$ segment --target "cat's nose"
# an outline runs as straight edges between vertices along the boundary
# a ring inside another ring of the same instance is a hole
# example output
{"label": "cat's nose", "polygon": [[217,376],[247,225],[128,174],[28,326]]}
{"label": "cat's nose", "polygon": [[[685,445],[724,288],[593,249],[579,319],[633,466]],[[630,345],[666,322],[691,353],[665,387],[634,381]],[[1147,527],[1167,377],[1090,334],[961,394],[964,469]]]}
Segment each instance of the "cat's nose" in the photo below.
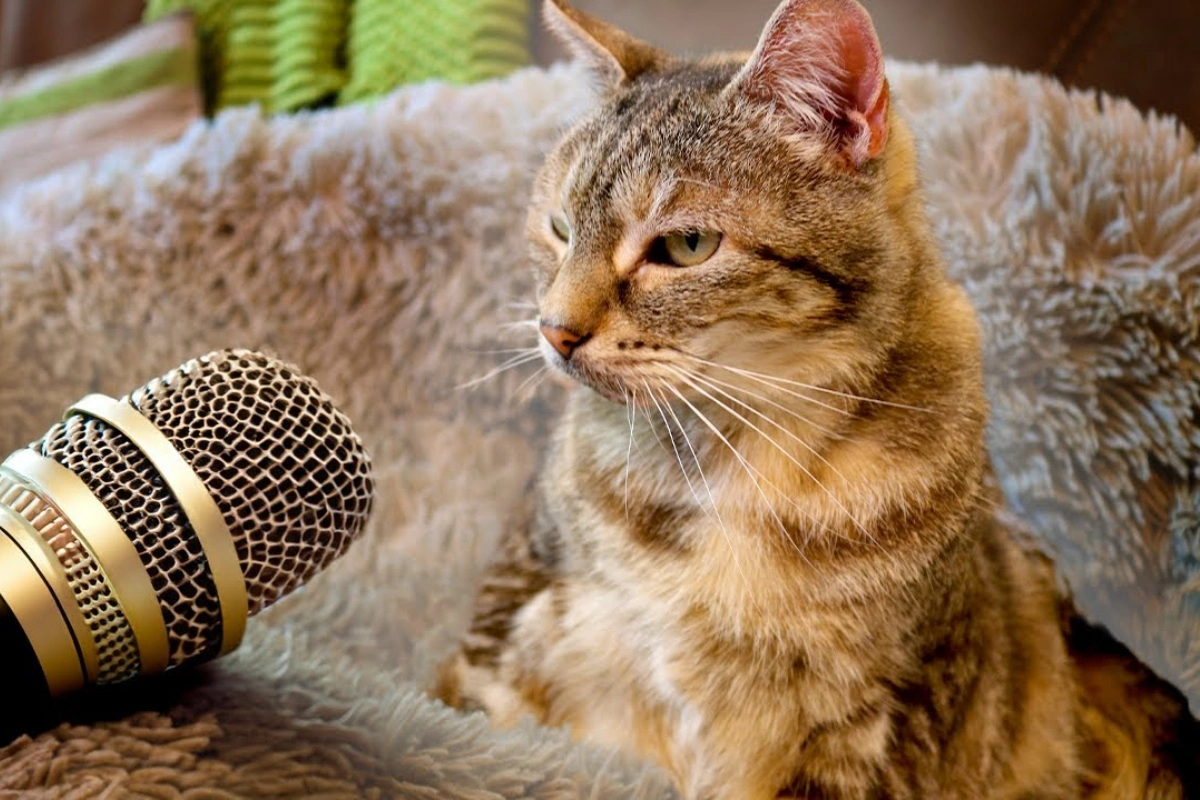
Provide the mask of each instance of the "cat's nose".
{"label": "cat's nose", "polygon": [[566,328],[542,323],[540,327],[540,332],[556,351],[566,359],[570,358],[574,350],[590,338],[590,334],[578,334]]}

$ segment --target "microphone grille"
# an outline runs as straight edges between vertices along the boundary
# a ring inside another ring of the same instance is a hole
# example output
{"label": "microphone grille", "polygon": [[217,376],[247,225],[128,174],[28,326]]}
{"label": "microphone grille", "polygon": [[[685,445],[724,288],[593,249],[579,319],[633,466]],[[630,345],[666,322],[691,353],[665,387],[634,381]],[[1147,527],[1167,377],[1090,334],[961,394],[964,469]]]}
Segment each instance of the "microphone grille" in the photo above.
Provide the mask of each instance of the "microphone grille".
{"label": "microphone grille", "polygon": [[341,554],[360,533],[370,514],[374,490],[369,459],[361,441],[346,418],[312,379],[301,375],[295,367],[265,354],[246,350],[228,350],[193,359],[132,393],[127,399],[162,432],[194,470],[217,503],[233,537],[246,584],[251,615],[303,583]]}
{"label": "microphone grille", "polygon": [[62,565],[69,585],[79,605],[79,609],[100,654],[97,682],[106,683],[124,679],[138,673],[139,657],[135,636],[120,606],[102,569],[79,539],[76,531],[53,503],[9,474],[0,474],[0,503],[25,518],[43,539]]}
{"label": "microphone grille", "polygon": [[157,596],[168,633],[171,665],[215,654],[220,647],[222,626],[215,584],[199,540],[174,497],[149,460],[127,436],[102,421],[77,414],[51,427],[42,440],[31,445],[34,450],[55,460],[80,477],[96,497],[108,508],[135,546]]}

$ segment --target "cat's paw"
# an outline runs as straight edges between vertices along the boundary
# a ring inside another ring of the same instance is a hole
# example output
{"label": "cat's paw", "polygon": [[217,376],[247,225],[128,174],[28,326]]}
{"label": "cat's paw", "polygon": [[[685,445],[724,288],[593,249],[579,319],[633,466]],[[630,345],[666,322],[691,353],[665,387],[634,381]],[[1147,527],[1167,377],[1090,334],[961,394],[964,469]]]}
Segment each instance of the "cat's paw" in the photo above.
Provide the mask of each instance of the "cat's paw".
{"label": "cat's paw", "polygon": [[499,677],[496,669],[471,664],[461,652],[443,662],[437,672],[435,682],[428,692],[432,697],[451,707],[468,713],[481,711],[486,713],[494,726],[502,728],[513,727],[524,715],[529,714],[540,719],[539,709],[530,704],[522,694]]}

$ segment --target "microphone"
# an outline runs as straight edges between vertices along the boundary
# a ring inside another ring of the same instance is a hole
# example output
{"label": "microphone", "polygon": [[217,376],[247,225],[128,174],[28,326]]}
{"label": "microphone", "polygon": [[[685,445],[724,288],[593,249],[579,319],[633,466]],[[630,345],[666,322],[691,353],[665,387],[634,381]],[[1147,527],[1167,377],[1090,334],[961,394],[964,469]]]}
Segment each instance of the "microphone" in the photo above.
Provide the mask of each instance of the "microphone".
{"label": "microphone", "polygon": [[94,685],[112,684],[212,659],[238,647],[248,618],[302,584],[344,552],[363,529],[371,510],[375,490],[368,456],[348,420],[314,382],[283,361],[249,350],[226,350],[193,359],[118,400],[95,394],[80,399],[36,442],[10,455],[0,466],[0,685],[35,715],[60,698]]}

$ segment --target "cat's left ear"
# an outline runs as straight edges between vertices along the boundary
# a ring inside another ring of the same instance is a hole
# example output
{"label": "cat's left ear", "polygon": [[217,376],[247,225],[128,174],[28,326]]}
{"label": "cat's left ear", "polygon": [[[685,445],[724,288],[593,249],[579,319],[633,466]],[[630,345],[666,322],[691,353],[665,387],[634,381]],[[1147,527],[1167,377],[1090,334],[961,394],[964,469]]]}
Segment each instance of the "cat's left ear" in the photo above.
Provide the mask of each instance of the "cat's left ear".
{"label": "cat's left ear", "polygon": [[887,116],[889,96],[881,48],[868,12],[854,0],[784,0],[768,23],[751,58],[726,90],[759,101],[770,102],[803,130],[825,134],[851,163],[858,168],[882,153],[888,138]]}
{"label": "cat's left ear", "polygon": [[601,80],[607,90],[615,88],[634,79],[643,73],[659,69],[669,61],[669,56],[651,45],[632,36],[613,25],[576,9],[564,0],[544,0],[543,15],[546,25],[575,56],[582,59]]}

